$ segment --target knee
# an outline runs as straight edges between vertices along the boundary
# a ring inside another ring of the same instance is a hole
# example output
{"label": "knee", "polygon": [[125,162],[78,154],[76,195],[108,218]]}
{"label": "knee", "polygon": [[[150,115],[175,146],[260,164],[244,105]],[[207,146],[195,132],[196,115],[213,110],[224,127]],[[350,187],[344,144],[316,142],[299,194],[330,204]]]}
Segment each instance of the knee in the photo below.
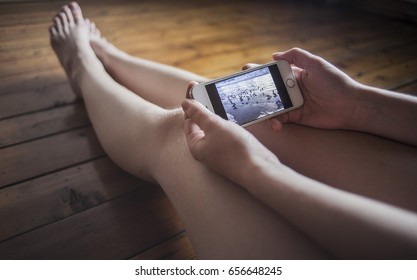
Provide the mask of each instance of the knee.
{"label": "knee", "polygon": [[159,169],[164,166],[170,166],[170,164],[175,164],[182,161],[186,158],[191,158],[185,137],[184,130],[184,113],[182,109],[178,108],[178,109],[167,110],[156,120],[155,125],[151,131],[153,134],[150,141],[150,150],[154,151],[154,155],[152,165],[154,168]]}
{"label": "knee", "polygon": [[153,176],[152,168],[158,164],[163,156],[165,150],[176,142],[177,144],[181,142],[181,137],[184,117],[181,109],[168,110],[162,109],[160,110],[152,110],[143,112],[135,118],[129,117],[123,125],[116,126],[112,128],[112,132],[109,131],[100,137],[100,141],[108,156],[118,165],[126,171],[136,176],[152,181]]}
{"label": "knee", "polygon": [[165,112],[156,120],[155,125],[154,133],[157,133],[153,138],[157,140],[156,144],[160,147],[164,147],[169,146],[175,143],[181,142],[185,140],[183,129],[184,125],[184,114],[182,109],[178,108],[177,109],[165,110]]}

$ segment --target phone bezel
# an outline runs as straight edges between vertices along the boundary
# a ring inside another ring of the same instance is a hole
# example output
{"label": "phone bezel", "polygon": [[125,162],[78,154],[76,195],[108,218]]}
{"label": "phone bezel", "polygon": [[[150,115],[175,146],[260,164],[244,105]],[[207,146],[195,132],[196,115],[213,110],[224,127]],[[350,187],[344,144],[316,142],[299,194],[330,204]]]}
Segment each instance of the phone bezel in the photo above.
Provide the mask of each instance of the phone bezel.
{"label": "phone bezel", "polygon": [[[199,84],[194,86],[190,91],[190,97],[201,103],[205,106],[212,112],[218,114],[216,111],[212,101],[207,90],[207,86],[209,86],[219,82],[264,68],[276,65],[278,69],[281,81],[278,85],[285,87],[287,93],[291,103],[292,103],[292,106],[279,111],[240,125],[245,127],[261,121],[284,113],[298,108],[303,105],[303,98],[297,82],[295,77],[290,66],[287,61],[279,60],[235,73],[233,74],[205,82]],[[287,83],[288,80],[292,80],[294,83],[294,87],[289,87]],[[224,112],[225,112],[223,104],[220,104]],[[220,114],[218,115],[226,119],[228,118]],[[220,98],[218,95],[214,98]]]}

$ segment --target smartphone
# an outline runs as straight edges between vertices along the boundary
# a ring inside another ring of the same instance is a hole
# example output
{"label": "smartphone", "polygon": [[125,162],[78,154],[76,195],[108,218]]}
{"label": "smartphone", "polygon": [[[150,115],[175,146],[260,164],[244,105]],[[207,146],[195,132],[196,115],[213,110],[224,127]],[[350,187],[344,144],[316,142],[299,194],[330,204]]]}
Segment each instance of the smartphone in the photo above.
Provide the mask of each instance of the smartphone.
{"label": "smartphone", "polygon": [[266,64],[224,77],[196,85],[190,90],[190,97],[206,106],[209,110],[227,120],[232,121],[242,126],[247,126],[268,118],[293,110],[302,106],[303,102],[303,98],[292,70],[288,62],[282,60]]}

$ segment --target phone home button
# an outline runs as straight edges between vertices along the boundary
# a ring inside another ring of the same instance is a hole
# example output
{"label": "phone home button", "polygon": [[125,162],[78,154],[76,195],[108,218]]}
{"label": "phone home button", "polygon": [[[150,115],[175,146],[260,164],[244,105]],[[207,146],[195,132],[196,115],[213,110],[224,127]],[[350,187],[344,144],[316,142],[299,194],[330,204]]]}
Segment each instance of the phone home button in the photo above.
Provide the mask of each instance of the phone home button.
{"label": "phone home button", "polygon": [[293,79],[289,78],[286,80],[286,84],[289,88],[293,88],[295,85],[295,81]]}

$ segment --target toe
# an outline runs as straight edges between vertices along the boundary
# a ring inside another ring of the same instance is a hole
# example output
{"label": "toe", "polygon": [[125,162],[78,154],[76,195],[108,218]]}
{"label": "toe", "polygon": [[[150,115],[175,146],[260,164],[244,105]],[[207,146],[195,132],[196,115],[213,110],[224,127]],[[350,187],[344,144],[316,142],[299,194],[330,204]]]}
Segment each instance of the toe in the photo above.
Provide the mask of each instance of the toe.
{"label": "toe", "polygon": [[93,34],[93,29],[92,22],[87,18],[83,20],[85,21],[85,22],[88,27],[88,28],[90,32],[90,34]]}
{"label": "toe", "polygon": [[89,26],[90,34],[94,35],[98,35],[96,36],[101,37],[100,34],[100,32],[96,26],[94,22],[92,22],[88,19],[85,19],[85,21],[88,25]]}
{"label": "toe", "polygon": [[58,17],[60,20],[62,26],[62,30],[64,31],[68,31],[69,24],[68,19],[66,13],[61,11],[60,13],[59,11]]}
{"label": "toe", "polygon": [[74,19],[71,11],[69,7],[67,5],[62,8],[62,12],[65,14],[69,24],[72,25],[74,23]]}
{"label": "toe", "polygon": [[63,33],[63,28],[61,20],[59,16],[58,15],[54,18],[53,22],[54,20],[54,25],[56,29],[57,33]]}
{"label": "toe", "polygon": [[92,22],[93,30],[94,30],[94,34],[95,34],[99,37],[101,37],[101,34],[100,30],[99,30],[94,22]]}
{"label": "toe", "polygon": [[98,30],[94,22],[92,22],[91,25],[91,30],[93,34],[98,34]]}
{"label": "toe", "polygon": [[84,20],[83,17],[81,9],[77,2],[71,2],[69,5],[69,7],[72,13],[73,18],[75,23],[78,23]]}
{"label": "toe", "polygon": [[49,31],[52,38],[56,38],[58,35],[58,33],[55,25],[51,26],[50,25]]}

